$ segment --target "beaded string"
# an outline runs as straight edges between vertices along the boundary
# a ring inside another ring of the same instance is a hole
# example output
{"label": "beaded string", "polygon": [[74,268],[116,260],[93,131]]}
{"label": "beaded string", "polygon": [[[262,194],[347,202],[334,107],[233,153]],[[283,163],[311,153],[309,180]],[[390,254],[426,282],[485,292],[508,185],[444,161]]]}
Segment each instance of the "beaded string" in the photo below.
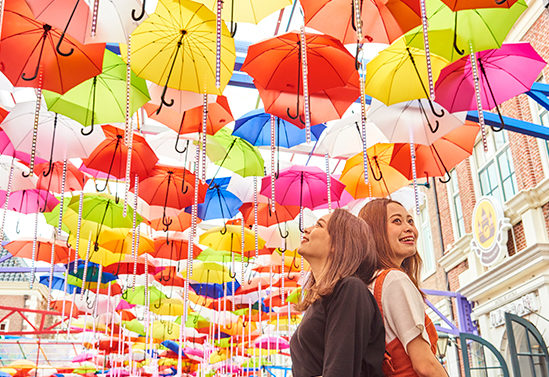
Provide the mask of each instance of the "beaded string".
{"label": "beaded string", "polygon": [[276,177],[275,166],[275,141],[276,137],[275,116],[273,115],[270,116],[271,134],[271,204],[270,202],[271,208],[271,212],[276,212],[275,201],[275,181]]}
{"label": "beaded string", "polygon": [[130,183],[131,165],[132,161],[133,141],[133,126],[130,118],[130,128],[128,134],[127,132],[128,137],[127,146],[127,156],[125,176],[125,188],[124,199],[123,212],[123,216],[126,217],[127,213],[127,205],[128,195],[130,188]]}
{"label": "beaded string", "polygon": [[417,215],[421,214],[420,213],[419,204],[419,197],[417,181],[416,162],[416,155],[415,151],[414,136],[413,127],[410,123],[409,127],[410,147],[411,160],[413,179],[414,195],[416,211]]}
{"label": "beaded string", "polygon": [[329,158],[328,153],[325,153],[325,164],[326,170],[327,188],[327,192],[328,210],[330,214],[332,211],[331,189],[331,179],[329,162]]}
{"label": "beaded string", "polygon": [[131,36],[130,34],[128,37],[127,53],[126,72],[126,100],[125,123],[125,132],[124,137],[125,145],[128,146],[130,145],[129,140],[129,134],[131,131],[131,112],[130,108],[131,100],[130,102],[131,96]]}
{"label": "beaded string", "polygon": [[9,200],[12,188],[13,175],[14,171],[14,159],[12,159],[8,181],[7,189],[6,194],[3,212],[2,222],[0,228],[0,245],[3,240],[4,236],[4,229]]}
{"label": "beaded string", "polygon": [[306,140],[307,144],[311,142],[311,133],[310,126],[311,128],[310,111],[310,107],[308,84],[308,71],[306,39],[304,28],[304,26],[301,26],[300,31],[301,42],[300,46],[301,50],[301,59],[303,82],[304,110],[305,116]]}
{"label": "beaded string", "polygon": [[430,50],[428,32],[428,21],[427,17],[426,10],[425,0],[420,0],[421,10],[422,28],[423,32],[424,46],[428,76],[429,92],[429,96],[431,101],[435,101],[435,97],[434,82],[432,72],[432,68]]}
{"label": "beaded string", "polygon": [[477,103],[477,108],[481,132],[484,151],[488,153],[488,145],[486,135],[485,125],[485,121],[483,113],[481,96],[480,89],[478,72],[476,55],[473,49],[472,41],[469,42],[470,52],[470,60],[473,76],[474,82],[475,92]]}
{"label": "beaded string", "polygon": [[84,192],[82,191],[79,196],[79,205],[78,216],[77,233],[76,237],[75,254],[74,270],[73,270],[75,274],[77,273],[79,254],[80,235],[82,218]]}
{"label": "beaded string", "polygon": [[32,143],[30,160],[29,167],[29,176],[32,176],[35,162],[36,149],[37,137],[39,121],[39,117],[41,106],[42,95],[43,75],[41,66],[39,72],[38,85],[36,95],[37,96],[35,108],[34,124],[32,138]]}
{"label": "beaded string", "polygon": [[361,13],[360,0],[352,0],[352,5],[354,8],[355,24],[356,28],[357,42],[358,42],[362,41],[363,37],[362,32],[362,24]]}
{"label": "beaded string", "polygon": [[35,278],[35,266],[36,250],[37,246],[38,224],[38,212],[36,212],[35,216],[34,233],[32,249],[31,264],[31,274],[30,289],[32,289]]}
{"label": "beaded string", "polygon": [[221,54],[222,20],[222,16],[223,0],[217,0],[217,4],[216,27],[216,88],[220,89],[220,78]]}
{"label": "beaded string", "polygon": [[138,186],[139,180],[136,174],[134,184],[134,199],[133,220],[132,229],[133,233],[132,238],[132,254],[134,261],[133,271],[133,275],[132,292],[135,291],[137,271],[137,266],[138,246],[136,246],[139,241],[139,233],[136,232],[137,215],[138,195]]}
{"label": "beaded string", "polygon": [[258,254],[258,243],[259,239],[258,234],[258,198],[257,194],[258,194],[257,188],[258,190],[257,183],[257,176],[253,176],[254,194],[254,231],[255,253],[255,257],[257,260]]}
{"label": "beaded string", "polygon": [[361,128],[363,147],[363,156],[364,178],[364,183],[370,187],[369,192],[369,196],[371,199],[371,187],[369,184],[368,161],[367,145],[366,132],[366,110],[365,87],[364,79],[363,75],[360,75],[360,88],[361,94],[360,98],[361,106]]}
{"label": "beaded string", "polygon": [[4,5],[4,1],[2,0],[0,0],[0,38],[1,36],[1,32],[3,24]]}
{"label": "beaded string", "polygon": [[[203,108],[202,131],[202,160],[201,162],[202,176],[201,180],[204,185],[206,179],[206,155],[207,133],[208,109],[208,96],[205,92],[203,95]],[[197,175],[198,175],[198,170],[196,171]]]}
{"label": "beaded string", "polygon": [[88,266],[88,264],[90,252],[92,240],[92,232],[90,231],[89,233],[87,250],[84,262],[84,266],[82,282],[81,293],[81,299],[83,298],[85,285],[86,281]]}
{"label": "beaded string", "polygon": [[91,37],[94,38],[96,34],[97,22],[98,14],[99,0],[95,0],[94,2],[92,18],[91,31]]}

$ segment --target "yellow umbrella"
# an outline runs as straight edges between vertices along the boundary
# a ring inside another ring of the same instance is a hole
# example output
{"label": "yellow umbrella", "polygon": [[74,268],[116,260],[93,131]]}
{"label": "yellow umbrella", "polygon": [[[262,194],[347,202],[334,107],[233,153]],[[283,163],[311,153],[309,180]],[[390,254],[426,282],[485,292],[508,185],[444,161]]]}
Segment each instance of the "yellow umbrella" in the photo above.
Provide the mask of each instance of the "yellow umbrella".
{"label": "yellow umbrella", "polygon": [[[388,105],[421,98],[429,98],[429,85],[425,54],[424,50],[413,47],[406,46],[405,40],[401,37],[387,48],[383,50],[367,64],[365,83],[365,93],[379,100]],[[449,62],[444,58],[431,54],[432,77],[435,82],[441,71]]]}
{"label": "yellow umbrella", "polygon": [[[193,262],[192,273],[190,279],[199,283],[209,283],[222,284],[232,280],[228,269],[223,265],[212,262],[195,261]],[[187,279],[187,273],[186,268],[182,273],[183,277]]]}
{"label": "yellow umbrella", "polygon": [[179,316],[183,316],[185,307],[183,300],[175,298],[168,299],[166,298],[161,298],[150,303],[150,311],[160,315]]}
{"label": "yellow umbrella", "polygon": [[[201,244],[216,250],[239,252],[241,252],[241,226],[233,225],[224,225],[226,226],[213,228],[203,233],[199,238],[200,244]],[[251,230],[245,227],[244,232],[244,251],[248,251],[255,250],[255,233]],[[258,236],[258,248],[261,249],[265,246],[265,240]]]}
{"label": "yellow umbrella", "polygon": [[[292,0],[271,0],[267,1],[263,0],[226,0],[223,2],[222,19],[228,22],[244,22],[257,24],[261,20],[278,10],[292,4]],[[197,2],[205,5],[214,12],[216,12],[218,0],[197,0]]]}
{"label": "yellow umbrella", "polygon": [[[235,49],[234,42],[226,26],[222,24],[220,86],[216,87],[216,15],[204,5],[188,0],[171,1],[165,0],[160,0],[155,11],[132,32],[131,39],[131,63],[132,69],[138,76],[163,86],[181,90],[186,90],[195,92],[221,95],[232,75],[235,61]],[[127,61],[127,46],[120,46],[123,59]],[[170,99],[162,98],[164,105]]]}
{"label": "yellow umbrella", "polygon": [[228,359],[229,355],[229,354],[228,350],[224,349],[220,349],[215,352],[214,352],[210,355],[209,362],[210,364],[214,364],[225,360]]}
{"label": "yellow umbrella", "polygon": [[0,372],[4,372],[9,374],[13,376],[14,375],[17,373],[17,370],[13,368],[3,367],[4,368],[0,368]]}
{"label": "yellow umbrella", "polygon": [[275,349],[268,350],[266,349],[261,348],[257,347],[259,348],[248,348],[247,350],[247,354],[250,355],[261,356],[265,356],[274,355],[279,353],[280,352]]}
{"label": "yellow umbrella", "polygon": [[[80,245],[78,253],[81,259],[85,259],[88,254],[88,261],[106,266],[111,264],[118,263],[121,259],[121,254],[116,254],[106,249],[99,246],[96,247],[92,238],[89,252],[89,254],[87,248],[90,240],[81,238],[80,241]],[[75,244],[75,239],[70,236],[68,241],[73,244]]]}
{"label": "yellow umbrella", "polygon": [[21,370],[28,370],[36,368],[38,366],[33,362],[29,360],[21,359],[20,360],[16,360],[12,362],[8,365],[8,367]]}
{"label": "yellow umbrella", "polygon": [[161,341],[179,339],[180,326],[172,321],[162,321],[158,320],[153,322],[151,336],[155,339]]}
{"label": "yellow umbrella", "polygon": [[396,169],[389,165],[391,160],[394,144],[383,143],[379,143],[367,149],[368,158],[369,182],[367,185],[364,180],[364,172],[363,153],[360,153],[348,159],[345,164],[344,168],[340,177],[340,181],[346,185],[345,189],[356,199],[369,197],[371,192],[371,197],[384,197],[397,190],[409,184],[410,181]]}

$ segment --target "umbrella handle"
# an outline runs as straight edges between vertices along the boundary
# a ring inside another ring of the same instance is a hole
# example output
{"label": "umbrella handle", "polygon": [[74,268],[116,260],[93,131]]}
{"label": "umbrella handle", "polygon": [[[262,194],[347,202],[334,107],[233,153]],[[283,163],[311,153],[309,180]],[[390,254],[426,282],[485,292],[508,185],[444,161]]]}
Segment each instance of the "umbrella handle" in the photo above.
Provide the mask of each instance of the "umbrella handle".
{"label": "umbrella handle", "polygon": [[379,164],[377,160],[377,156],[374,156],[372,157],[378,170],[379,174],[379,176],[376,176],[372,166],[372,164],[370,164],[370,168],[372,175],[375,180],[379,182],[380,181],[383,179],[383,174],[380,168]]}
{"label": "umbrella handle", "polygon": [[[359,62],[358,57],[361,50],[361,45],[362,44],[358,43],[357,44],[355,59],[355,68],[358,72],[360,70],[361,66],[361,62]],[[354,5],[353,8],[354,10]],[[354,21],[354,18],[353,19]]]}
{"label": "umbrella handle", "polygon": [[436,125],[434,129],[433,129],[431,124],[429,121],[428,124],[430,130],[433,134],[436,133],[439,127],[439,121],[437,120],[435,121]]}
{"label": "umbrella handle", "polygon": [[[433,103],[429,98],[429,105],[434,116],[439,117],[439,118],[444,116],[445,114],[445,112],[443,108],[441,108],[441,113],[437,113],[434,107]],[[435,132],[433,131],[432,131],[433,133]]]}
{"label": "umbrella handle", "polygon": [[[174,102],[174,100],[172,97],[171,102],[167,103],[165,99],[167,88],[167,84],[166,84],[163,89],[163,91],[161,95],[161,105],[165,105],[165,106],[169,107],[173,106]],[[160,107],[158,111],[157,109],[158,113],[160,111]]]}
{"label": "umbrella handle", "polygon": [[230,279],[235,279],[237,274],[236,272],[233,273],[235,274],[231,273],[231,269],[229,266],[229,275]]}
{"label": "umbrella handle", "polygon": [[30,169],[28,173],[22,172],[22,176],[26,178],[30,176],[31,172],[30,171]]}
{"label": "umbrella handle", "polygon": [[455,20],[454,31],[453,46],[455,50],[459,55],[463,56],[465,52],[464,50],[460,49],[459,48],[457,45],[457,13],[459,12],[455,12]]}
{"label": "umbrella handle", "polygon": [[186,152],[188,148],[189,144],[189,140],[188,139],[186,145],[183,150],[179,150],[178,147],[178,143],[180,139],[179,138],[179,134],[178,136],[174,148],[176,152],[182,154]]}
{"label": "umbrella handle", "polygon": [[497,112],[500,119],[501,126],[497,127],[495,127],[492,125],[490,125],[490,128],[495,132],[500,132],[504,129],[505,125],[505,123],[501,113],[498,106],[496,106]]}
{"label": "umbrella handle", "polygon": [[49,195],[49,191],[47,191],[45,200],[44,205],[44,207],[40,209],[39,210],[40,213],[45,213],[47,208],[48,199]]}
{"label": "umbrella handle", "polygon": [[135,21],[139,21],[144,17],[145,11],[145,0],[143,0],[142,3],[141,13],[137,18],[136,15],[136,10],[134,9],[132,9],[132,19]]}
{"label": "umbrella handle", "polygon": [[[231,38],[235,38],[234,37],[237,31],[237,24],[236,22],[232,22],[231,25],[230,34]],[[505,1],[507,0],[503,0]]]}
{"label": "umbrella handle", "polygon": [[[68,53],[65,53],[60,50],[60,46],[65,37],[65,32],[64,30],[56,46],[56,52],[60,55],[66,57],[67,57],[73,54],[74,50],[74,47],[73,49],[72,47]],[[73,12],[74,14],[74,11]]]}
{"label": "umbrella handle", "polygon": [[90,128],[92,129],[88,132],[84,132],[84,126],[81,130],[81,134],[84,136],[87,136],[91,134],[92,132],[93,134],[94,128],[94,124],[92,123]]}
{"label": "umbrella handle", "polygon": [[290,110],[291,109],[287,108],[287,113],[288,117],[290,117],[292,119],[297,119],[299,116],[299,108],[297,107],[296,111],[296,115],[294,116],[290,114]]}
{"label": "umbrella handle", "polygon": [[225,222],[224,227],[222,230],[220,230],[221,235],[225,235],[227,232],[227,226]]}
{"label": "umbrella handle", "polygon": [[121,298],[125,300],[128,298],[128,290],[126,290],[122,293]]}
{"label": "umbrella handle", "polygon": [[448,171],[445,171],[445,176],[449,177],[448,178],[444,180],[441,178],[439,178],[439,180],[440,182],[445,184],[449,182],[451,180],[451,176]]}
{"label": "umbrella handle", "polygon": [[494,2],[498,5],[500,5],[506,2],[508,0],[504,0],[498,1],[499,0],[494,0]]}

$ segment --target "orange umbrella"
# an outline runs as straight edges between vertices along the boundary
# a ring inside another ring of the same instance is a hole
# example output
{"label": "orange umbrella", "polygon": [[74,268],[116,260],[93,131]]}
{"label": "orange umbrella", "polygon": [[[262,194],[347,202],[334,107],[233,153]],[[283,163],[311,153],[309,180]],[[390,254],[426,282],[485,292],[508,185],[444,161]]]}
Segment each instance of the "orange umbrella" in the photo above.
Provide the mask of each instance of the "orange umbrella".
{"label": "orange umbrella", "polygon": [[[149,118],[153,119],[167,126],[180,134],[185,134],[189,133],[202,132],[203,106],[198,106],[182,112],[178,112],[170,108],[164,107],[158,112],[159,106],[149,102],[143,106],[146,111]],[[227,98],[224,96],[218,96],[215,101],[208,104],[207,125],[207,134],[212,135],[227,124],[234,120],[229,105]]]}
{"label": "orange umbrella", "polygon": [[390,165],[394,145],[386,143],[379,143],[367,149],[369,174],[369,182],[367,185],[364,180],[364,162],[363,153],[360,153],[348,159],[345,164],[344,168],[340,177],[340,181],[346,185],[345,189],[356,199],[369,197],[371,192],[371,197],[384,197],[404,186],[408,184],[409,180],[396,169]]}
{"label": "orange umbrella", "polygon": [[[179,232],[171,232],[166,236],[159,236],[154,239],[154,251],[149,254],[153,257],[156,258],[168,259],[176,261],[187,259],[188,255],[188,237]],[[193,258],[197,257],[202,250],[194,244],[193,251]]]}
{"label": "orange umbrella", "polygon": [[137,264],[134,268],[135,264],[134,258],[132,255],[128,255],[120,254],[121,256],[124,255],[124,258],[117,262],[113,264],[108,265],[103,268],[103,272],[111,273],[115,275],[122,274],[133,274],[136,267],[135,273],[138,275],[141,275],[145,273],[145,265],[147,265],[147,269],[149,274],[155,274],[156,270],[156,266],[148,259],[146,254],[137,257]]}
{"label": "orange umbrella", "polygon": [[[5,248],[15,257],[32,259],[33,239],[31,238],[20,238],[7,244]],[[50,263],[51,259],[52,244],[53,240],[44,238],[38,237],[36,243],[35,256],[34,260],[46,262]],[[54,258],[54,263],[68,263],[71,252],[71,248],[68,247],[64,241],[55,241]],[[73,251],[71,255],[75,255]]]}
{"label": "orange umbrella", "polygon": [[[271,205],[268,203],[257,203],[258,225],[269,227],[269,226],[292,220],[298,215],[300,210],[299,206],[281,205],[275,202],[275,212],[271,212]],[[253,225],[255,220],[254,207],[254,203],[245,203],[241,205],[240,210],[243,216],[246,225],[251,226]]]}
{"label": "orange umbrella", "polygon": [[[189,228],[191,225],[192,215],[182,210],[175,216],[166,216],[168,222],[170,222],[169,230],[173,231],[182,232]],[[162,223],[162,217],[158,217],[149,220],[147,224],[156,230],[162,230],[167,227]],[[201,219],[197,218],[197,224],[201,222]]]}
{"label": "orange umbrella", "polygon": [[[414,144],[416,156],[416,173],[418,178],[425,177],[443,176],[447,175],[449,180],[449,170],[471,155],[480,127],[477,123],[468,121],[464,125],[453,130],[435,141],[430,145]],[[413,175],[411,163],[410,143],[395,143],[390,165],[398,170],[408,179],[412,179]]]}
{"label": "orange umbrella", "polygon": [[75,51],[69,56],[62,56],[57,52],[56,47],[61,37],[62,31],[42,22],[35,20],[34,16],[25,1],[9,0],[5,2],[1,34],[0,69],[15,87],[40,87],[62,94],[80,83],[101,73],[105,43],[83,45],[73,38],[66,35],[63,41],[63,45]]}
{"label": "orange umbrella", "polygon": [[[409,30],[421,24],[419,0],[367,0],[360,2],[361,12],[360,16],[362,23],[362,37],[361,43],[367,42],[384,43],[389,44]],[[357,43],[357,35],[353,7],[355,2],[347,0],[301,0],[305,19],[305,25],[312,28],[335,37],[345,44]],[[477,0],[469,0],[473,2]]]}
{"label": "orange umbrella", "polygon": [[488,8],[509,8],[515,4],[518,0],[505,0],[501,1],[491,0],[440,0],[445,4],[454,12],[461,10],[471,9]]}
{"label": "orange umbrella", "polygon": [[[97,146],[88,158],[83,159],[84,165],[89,168],[104,172],[111,176],[119,178],[125,177],[127,160],[128,147],[124,144],[124,130],[110,125],[101,125],[107,139]],[[158,158],[148,144],[143,136],[134,132],[131,159],[131,169],[130,171],[132,176],[147,177],[156,164]]]}
{"label": "orange umbrella", "polygon": [[[39,189],[49,191],[56,193],[61,193],[61,189],[63,185],[63,164],[62,160],[57,162],[49,163],[43,163],[35,165],[34,170],[35,173],[38,178],[37,187]],[[78,168],[68,161],[67,166],[66,178],[64,184],[65,191],[82,191],[84,186],[88,179]]]}
{"label": "orange umbrella", "polygon": [[181,287],[185,287],[185,279],[177,271],[176,266],[166,266],[159,272],[154,275],[154,279],[164,286]]}
{"label": "orange umbrella", "polygon": [[[68,300],[65,300],[65,304],[64,313],[66,316],[70,315],[75,318],[78,318],[79,314],[80,314],[77,305]],[[50,309],[51,311],[55,311],[61,313],[63,313],[63,300],[55,300],[50,303]],[[72,310],[71,308],[72,305]]]}

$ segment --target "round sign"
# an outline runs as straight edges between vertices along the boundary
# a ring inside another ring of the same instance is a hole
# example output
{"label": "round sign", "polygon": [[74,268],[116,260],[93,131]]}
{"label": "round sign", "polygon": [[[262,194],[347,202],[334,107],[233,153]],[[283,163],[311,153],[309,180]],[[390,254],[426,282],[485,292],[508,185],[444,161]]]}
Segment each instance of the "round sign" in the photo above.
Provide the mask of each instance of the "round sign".
{"label": "round sign", "polygon": [[485,197],[480,199],[477,203],[473,217],[473,221],[474,235],[478,244],[482,249],[487,250],[491,248],[495,243],[498,220],[499,217],[496,209],[491,200]]}

